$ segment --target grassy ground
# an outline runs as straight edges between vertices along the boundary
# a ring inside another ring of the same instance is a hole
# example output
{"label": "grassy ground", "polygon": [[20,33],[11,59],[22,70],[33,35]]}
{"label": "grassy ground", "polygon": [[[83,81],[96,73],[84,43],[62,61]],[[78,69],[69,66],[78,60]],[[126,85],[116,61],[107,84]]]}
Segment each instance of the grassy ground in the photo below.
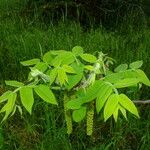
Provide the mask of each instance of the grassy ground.
{"label": "grassy ground", "polygon": [[[109,31],[101,27],[94,29],[92,27],[85,32],[83,28],[78,23],[70,22],[61,22],[56,25],[52,24],[46,25],[35,18],[33,19],[29,19],[24,16],[20,16],[18,13],[18,8],[22,8],[17,3],[13,6],[11,1],[7,4],[2,0],[0,6],[0,81],[2,85],[5,79],[15,79],[23,81],[26,79],[27,74],[27,70],[19,64],[19,61],[37,57],[40,57],[42,53],[52,49],[65,49],[70,50],[73,46],[78,45],[82,46],[85,51],[92,53],[96,51],[102,51],[109,54],[109,55],[117,60],[117,64],[122,63],[128,63],[137,60],[143,60],[144,64],[143,69],[150,78],[149,63],[150,65],[150,29],[146,27],[140,30],[135,29],[129,25],[124,25],[124,28],[120,30],[113,30]],[[78,126],[74,124],[75,131],[69,138],[66,134],[65,122],[63,120],[63,110],[60,105],[59,110],[41,102],[39,99],[34,107],[33,114],[31,117],[25,111],[22,118],[17,114],[0,127],[0,149],[5,150],[24,150],[28,149],[35,150],[80,150],[84,149],[93,150],[148,150],[150,146],[150,121],[149,105],[145,106],[139,106],[141,119],[137,120],[130,115],[128,122],[121,118],[116,125],[111,119],[106,123],[99,121],[95,124],[94,138],[87,137],[84,132],[85,127],[82,124]],[[134,98],[146,99],[150,98],[149,94],[150,90],[147,88],[143,87],[139,95]],[[10,10],[13,8],[14,12]]]}

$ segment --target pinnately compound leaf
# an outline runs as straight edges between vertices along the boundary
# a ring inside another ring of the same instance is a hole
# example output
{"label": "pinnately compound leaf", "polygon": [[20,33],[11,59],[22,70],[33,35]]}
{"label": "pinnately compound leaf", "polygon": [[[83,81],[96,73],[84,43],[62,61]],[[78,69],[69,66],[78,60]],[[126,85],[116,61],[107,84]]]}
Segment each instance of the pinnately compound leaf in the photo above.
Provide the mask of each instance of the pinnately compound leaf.
{"label": "pinnately compound leaf", "polygon": [[36,87],[34,89],[37,94],[38,95],[45,101],[49,103],[57,105],[57,102],[55,97],[53,93],[48,86],[40,84],[41,85],[39,85]]}
{"label": "pinnately compound leaf", "polygon": [[31,114],[32,112],[32,107],[34,103],[33,90],[31,87],[25,87],[27,86],[23,87],[20,89],[20,95],[21,101],[26,110]]}

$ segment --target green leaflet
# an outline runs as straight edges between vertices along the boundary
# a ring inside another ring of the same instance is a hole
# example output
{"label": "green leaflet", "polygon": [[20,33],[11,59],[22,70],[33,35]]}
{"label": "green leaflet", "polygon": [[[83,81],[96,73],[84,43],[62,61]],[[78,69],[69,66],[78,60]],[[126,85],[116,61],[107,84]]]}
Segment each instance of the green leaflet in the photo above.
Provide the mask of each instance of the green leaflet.
{"label": "green leaflet", "polygon": [[68,51],[62,50],[52,50],[50,51],[52,55],[59,55],[67,52]]}
{"label": "green leaflet", "polygon": [[90,71],[93,71],[94,67],[95,66],[90,65],[86,65],[84,68]]}
{"label": "green leaflet", "polygon": [[67,81],[68,83],[68,78],[66,73],[64,69],[62,68],[58,68],[57,70],[58,76],[58,80],[61,86],[65,84]]}
{"label": "green leaflet", "polygon": [[97,113],[99,113],[103,107],[108,98],[112,92],[112,87],[110,85],[106,84],[105,84],[103,85],[102,85],[98,93],[96,101],[96,109]]}
{"label": "green leaflet", "polygon": [[146,75],[142,70],[138,69],[134,71],[136,72],[138,77],[142,83],[148,86],[150,86],[150,81]]}
{"label": "green leaflet", "polygon": [[43,57],[43,61],[49,64],[51,64],[52,61],[54,56],[52,54],[50,50],[49,52],[45,53]]}
{"label": "green leaflet", "polygon": [[119,104],[119,106],[118,104],[119,109],[126,120],[127,120],[126,110]]}
{"label": "green leaflet", "polygon": [[85,118],[86,114],[86,107],[84,106],[80,107],[79,109],[75,110],[74,110],[72,115],[73,119],[75,122],[79,122]]}
{"label": "green leaflet", "polygon": [[48,86],[41,84],[39,85],[37,85],[34,89],[37,94],[38,95],[45,101],[49,103],[57,105],[57,102],[55,97],[53,93]]}
{"label": "green leaflet", "polygon": [[7,100],[12,92],[13,91],[8,91],[4,93],[0,96],[0,103],[1,103]]}
{"label": "green leaflet", "polygon": [[72,74],[76,73],[74,69],[70,66],[66,65],[64,65],[62,66],[65,71],[65,72],[70,73],[74,73]]}
{"label": "green leaflet", "polygon": [[36,64],[41,61],[39,60],[41,59],[35,59],[37,58],[25,61],[23,61],[20,63],[24,66],[31,66]]}
{"label": "green leaflet", "polygon": [[91,63],[95,63],[97,59],[96,58],[94,55],[88,54],[81,54],[80,57],[85,61]]}
{"label": "green leaflet", "polygon": [[2,122],[6,120],[11,113],[12,113],[14,108],[17,95],[17,94],[12,92],[9,96],[7,102],[3,107],[0,112],[0,113],[5,112],[4,118],[3,118]]}
{"label": "green leaflet", "polygon": [[139,79],[137,78],[127,78],[122,80],[121,80],[114,84],[114,87],[117,88],[121,88],[137,85],[135,84],[139,83]]}
{"label": "green leaflet", "polygon": [[48,67],[46,63],[42,62],[40,62],[36,64],[33,68],[37,69],[42,72],[45,72],[46,71]]}
{"label": "green leaflet", "polygon": [[120,94],[119,97],[119,104],[125,108],[127,110],[139,118],[139,115],[137,109],[132,101],[124,94]]}
{"label": "green leaflet", "polygon": [[136,61],[132,63],[128,66],[132,69],[136,69],[140,68],[143,64],[143,61]]}
{"label": "green leaflet", "polygon": [[61,65],[62,60],[60,56],[59,55],[55,57],[51,62],[51,66],[58,67]]}
{"label": "green leaflet", "polygon": [[5,84],[10,86],[17,87],[21,87],[25,85],[21,82],[20,82],[13,80],[7,81],[9,80],[5,81]]}
{"label": "green leaflet", "polygon": [[20,90],[20,95],[21,101],[26,110],[31,114],[32,112],[32,107],[34,103],[33,91],[31,87],[24,86],[26,87],[22,87]]}
{"label": "green leaflet", "polygon": [[66,64],[67,65],[71,64],[75,61],[75,57],[74,56],[71,52],[68,52],[66,53],[61,56],[62,60],[62,64],[61,62],[62,65]]}
{"label": "green leaflet", "polygon": [[120,73],[115,73],[109,74],[104,77],[104,81],[112,83],[112,84],[115,83],[124,78],[124,73],[126,72],[118,72]]}
{"label": "green leaflet", "polygon": [[110,118],[112,114],[113,114],[118,105],[119,99],[119,95],[117,94],[112,94],[108,99],[105,105],[104,110],[104,120],[107,121],[108,119],[109,118]]}
{"label": "green leaflet", "polygon": [[66,88],[69,90],[73,88],[74,86],[80,82],[83,76],[84,65],[80,63],[81,64],[74,63],[70,66],[75,70],[76,74],[70,75],[68,75],[68,83],[66,84]]}
{"label": "green leaflet", "polygon": [[90,86],[87,90],[85,94],[85,95],[84,99],[85,103],[90,102],[96,98],[101,87],[104,83],[102,80],[96,80],[93,85]]}
{"label": "green leaflet", "polygon": [[118,105],[113,113],[113,117],[115,121],[116,122],[117,122],[118,116],[118,112],[119,108]]}
{"label": "green leaflet", "polygon": [[74,55],[79,56],[77,55],[83,54],[83,48],[79,46],[74,46],[76,47],[73,47],[72,51]]}
{"label": "green leaflet", "polygon": [[104,77],[104,81],[105,81],[109,82],[113,84],[119,82],[121,80],[128,78],[137,78],[137,73],[133,70],[130,69],[125,71],[115,73],[109,74]]}
{"label": "green leaflet", "polygon": [[119,72],[124,71],[128,69],[128,65],[126,64],[121,64],[113,70],[116,72]]}
{"label": "green leaflet", "polygon": [[71,100],[67,103],[66,107],[69,109],[80,109],[81,105],[85,102],[81,99],[79,98]]}
{"label": "green leaflet", "polygon": [[57,68],[55,68],[51,70],[50,73],[50,85],[54,82],[57,76]]}

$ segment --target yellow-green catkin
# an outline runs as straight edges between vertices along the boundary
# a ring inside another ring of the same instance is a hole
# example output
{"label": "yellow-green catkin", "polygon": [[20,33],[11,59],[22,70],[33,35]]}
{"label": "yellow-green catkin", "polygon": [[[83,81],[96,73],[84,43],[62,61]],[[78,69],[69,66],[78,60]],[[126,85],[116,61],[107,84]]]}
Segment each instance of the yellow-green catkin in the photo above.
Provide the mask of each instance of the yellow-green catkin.
{"label": "yellow-green catkin", "polygon": [[68,110],[67,109],[66,105],[68,101],[68,97],[67,94],[64,94],[64,112],[65,118],[67,129],[67,134],[69,134],[69,136],[72,132],[72,119],[70,111]]}
{"label": "yellow-green catkin", "polygon": [[86,131],[87,129],[87,135],[91,136],[93,132],[93,126],[94,112],[94,103],[91,103],[89,110],[87,112],[87,120],[86,124],[87,126]]}

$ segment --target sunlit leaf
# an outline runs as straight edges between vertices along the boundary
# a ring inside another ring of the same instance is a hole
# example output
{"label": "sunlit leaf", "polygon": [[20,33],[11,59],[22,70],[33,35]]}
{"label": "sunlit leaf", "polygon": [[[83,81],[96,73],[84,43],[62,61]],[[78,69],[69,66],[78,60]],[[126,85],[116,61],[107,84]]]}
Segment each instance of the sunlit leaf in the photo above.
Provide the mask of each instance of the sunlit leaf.
{"label": "sunlit leaf", "polygon": [[96,101],[96,109],[97,113],[99,113],[103,107],[109,96],[111,95],[112,91],[112,87],[110,85],[106,84],[105,84],[102,86],[101,87],[98,93]]}
{"label": "sunlit leaf", "polygon": [[55,80],[57,76],[57,68],[55,68],[51,70],[50,73],[50,84],[52,84]]}
{"label": "sunlit leaf", "polygon": [[5,121],[12,112],[15,105],[15,101],[16,101],[17,94],[12,92],[9,96],[7,102],[2,108],[0,112],[0,113],[5,112],[4,118],[3,118],[2,122]]}
{"label": "sunlit leaf", "polygon": [[34,89],[37,94],[38,95],[45,101],[49,103],[57,105],[57,102],[55,97],[53,93],[48,86],[40,84],[41,85],[36,86]]}
{"label": "sunlit leaf", "polygon": [[137,73],[138,77],[142,83],[148,86],[150,86],[150,81],[146,75],[142,70],[139,69],[135,71]]}
{"label": "sunlit leaf", "polygon": [[24,86],[26,87],[22,87],[20,90],[20,95],[21,101],[26,110],[31,114],[32,113],[32,109],[34,102],[33,92],[32,88],[28,87]]}
{"label": "sunlit leaf", "polygon": [[68,78],[66,73],[64,69],[62,68],[58,68],[57,70],[58,76],[58,80],[61,86],[65,84],[65,82],[68,82]]}
{"label": "sunlit leaf", "polygon": [[43,57],[43,61],[49,64],[51,64],[51,63],[54,58],[50,50],[49,52],[45,53]]}
{"label": "sunlit leaf", "polygon": [[118,111],[119,107],[116,107],[115,112],[114,110],[113,115],[115,122],[117,122],[118,116]]}
{"label": "sunlit leaf", "polygon": [[132,101],[124,94],[120,94],[119,97],[119,104],[125,108],[127,110],[139,118],[139,115],[137,109]]}
{"label": "sunlit leaf", "polygon": [[115,94],[112,94],[108,99],[105,105],[104,110],[104,119],[105,121],[109,119],[107,118],[110,118],[113,113],[114,113],[116,108],[117,108],[119,99],[119,95]]}
{"label": "sunlit leaf", "polygon": [[65,72],[70,73],[75,73],[75,71],[72,67],[67,65],[63,65],[63,70],[64,68]]}
{"label": "sunlit leaf", "polygon": [[95,63],[97,59],[96,58],[94,55],[88,54],[81,54],[80,57],[85,61],[91,63]]}
{"label": "sunlit leaf", "polygon": [[12,92],[13,91],[8,91],[4,93],[0,96],[0,103],[1,103],[7,100]]}
{"label": "sunlit leaf", "polygon": [[117,88],[121,88],[137,85],[135,84],[139,83],[139,79],[137,78],[127,78],[122,80],[121,80],[114,84],[114,87]]}

